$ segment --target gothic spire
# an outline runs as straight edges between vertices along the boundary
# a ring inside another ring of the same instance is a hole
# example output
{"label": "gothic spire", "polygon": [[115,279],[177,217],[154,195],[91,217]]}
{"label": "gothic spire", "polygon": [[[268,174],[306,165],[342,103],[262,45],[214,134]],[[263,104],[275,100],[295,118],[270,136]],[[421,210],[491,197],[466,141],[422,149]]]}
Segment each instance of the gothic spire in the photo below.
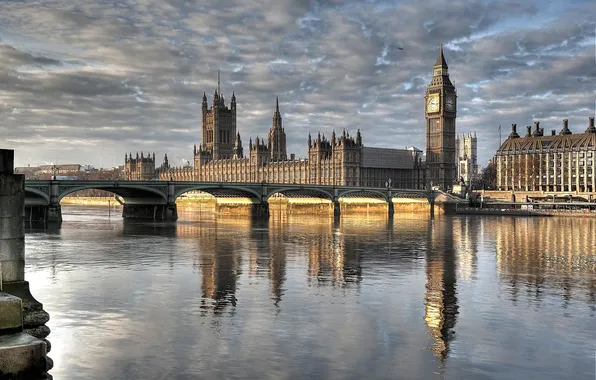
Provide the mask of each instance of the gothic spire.
{"label": "gothic spire", "polygon": [[218,85],[217,90],[218,88],[218,93],[221,93],[220,86],[220,71],[218,68]]}
{"label": "gothic spire", "polygon": [[435,66],[439,66],[447,68],[448,67],[446,61],[444,57],[443,48],[443,43],[441,39],[440,52],[439,56],[437,59]]}
{"label": "gothic spire", "polygon": [[276,96],[276,113],[279,113],[279,103],[278,96]]}

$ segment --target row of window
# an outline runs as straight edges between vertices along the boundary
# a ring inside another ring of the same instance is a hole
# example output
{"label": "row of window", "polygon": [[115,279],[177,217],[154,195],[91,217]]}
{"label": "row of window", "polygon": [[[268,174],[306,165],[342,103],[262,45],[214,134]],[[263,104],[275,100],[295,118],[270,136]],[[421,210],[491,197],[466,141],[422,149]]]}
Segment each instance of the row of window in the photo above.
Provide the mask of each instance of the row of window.
{"label": "row of window", "polygon": [[[558,153],[549,154],[535,153],[541,157],[539,158],[546,159],[549,155],[552,160],[557,160],[568,159],[571,154],[571,159],[577,159],[577,157],[582,158],[590,158],[594,157],[594,152],[591,151],[587,152],[580,152]],[[525,152],[517,155],[506,155],[502,156],[503,160],[506,162],[508,158],[513,160],[518,158],[524,160],[526,156]]]}

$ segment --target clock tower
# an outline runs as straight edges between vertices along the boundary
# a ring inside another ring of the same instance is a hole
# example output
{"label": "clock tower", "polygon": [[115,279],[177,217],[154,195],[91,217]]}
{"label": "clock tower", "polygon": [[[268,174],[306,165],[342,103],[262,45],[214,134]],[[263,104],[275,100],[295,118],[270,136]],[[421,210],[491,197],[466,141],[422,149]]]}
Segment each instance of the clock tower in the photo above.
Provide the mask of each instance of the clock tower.
{"label": "clock tower", "polygon": [[456,151],[455,147],[456,133],[455,129],[456,109],[456,90],[449,78],[448,67],[443,54],[443,47],[441,42],[439,57],[433,68],[433,77],[427,88],[425,98],[426,140],[426,155],[427,181],[429,185],[437,186],[442,190],[447,190],[452,187],[456,179]]}

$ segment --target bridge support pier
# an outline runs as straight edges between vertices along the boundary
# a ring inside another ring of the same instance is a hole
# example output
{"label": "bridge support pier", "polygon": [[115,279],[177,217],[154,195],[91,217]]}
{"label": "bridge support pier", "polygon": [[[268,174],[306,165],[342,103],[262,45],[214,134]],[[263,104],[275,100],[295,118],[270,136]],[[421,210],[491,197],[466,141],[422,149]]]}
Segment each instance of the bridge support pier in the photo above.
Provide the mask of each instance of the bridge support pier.
{"label": "bridge support pier", "polygon": [[259,202],[253,203],[251,209],[251,216],[254,217],[258,217],[267,218],[270,216],[269,207],[269,203],[266,201],[261,201]]}
{"label": "bridge support pier", "polygon": [[430,214],[431,218],[433,218],[435,213],[435,201],[433,196],[432,195],[429,199],[430,209]]}
{"label": "bridge support pier", "polygon": [[387,203],[388,205],[388,217],[391,218],[394,216],[394,204],[392,198],[390,198]]}
{"label": "bridge support pier", "polygon": [[45,324],[49,319],[49,315],[43,310],[42,305],[29,293],[29,284],[25,280],[24,205],[25,198],[24,187],[24,175],[14,175],[14,152],[10,150],[0,150],[0,359],[0,378],[47,378],[47,372],[52,366],[52,361],[45,355],[49,349],[49,342],[43,341],[50,331]]}
{"label": "bridge support pier", "polygon": [[37,205],[25,206],[24,213],[24,220],[27,222],[43,222],[60,223],[63,221],[61,211],[61,204],[52,204],[50,205]]}
{"label": "bridge support pier", "polygon": [[334,218],[339,218],[341,215],[341,206],[338,200],[334,200],[333,203],[333,210]]}
{"label": "bridge support pier", "polygon": [[175,221],[178,219],[177,212],[177,207],[175,203],[171,204],[136,204],[124,203],[123,208],[122,217],[126,219],[152,220],[155,221]]}
{"label": "bridge support pier", "polygon": [[62,220],[61,205],[58,203],[54,203],[56,204],[51,204],[47,206],[46,219],[47,222],[54,223],[62,223],[63,219]]}

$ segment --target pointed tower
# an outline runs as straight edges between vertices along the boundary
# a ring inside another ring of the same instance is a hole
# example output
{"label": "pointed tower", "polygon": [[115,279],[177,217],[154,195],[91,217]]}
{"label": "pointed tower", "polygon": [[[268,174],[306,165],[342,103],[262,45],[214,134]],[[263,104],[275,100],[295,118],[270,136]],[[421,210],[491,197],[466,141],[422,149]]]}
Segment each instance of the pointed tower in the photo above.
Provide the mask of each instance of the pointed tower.
{"label": "pointed tower", "polygon": [[238,132],[236,136],[234,150],[234,159],[238,159],[243,158],[243,150],[241,138],[239,132]]}
{"label": "pointed tower", "polygon": [[286,135],[284,130],[282,126],[282,118],[279,109],[279,102],[277,97],[276,100],[276,107],[273,115],[272,126],[269,132],[268,141],[268,146],[271,157],[271,161],[283,161],[287,160],[286,141]]}
{"label": "pointed tower", "polygon": [[[236,130],[236,98],[233,93],[230,108],[225,105],[225,98],[221,92],[220,73],[218,70],[217,87],[214,91],[213,100],[210,110],[208,106],[206,93],[203,94],[202,109],[202,141],[200,145],[199,152],[202,158],[198,161],[205,163],[212,160],[229,159],[233,157],[234,153]],[[197,159],[195,159],[195,168],[197,163]]]}
{"label": "pointed tower", "polygon": [[426,134],[426,152],[427,182],[437,186],[442,190],[446,190],[452,187],[456,178],[456,91],[449,77],[448,68],[443,51],[443,46],[441,42],[439,55],[433,69],[433,77],[426,91],[425,102]]}

